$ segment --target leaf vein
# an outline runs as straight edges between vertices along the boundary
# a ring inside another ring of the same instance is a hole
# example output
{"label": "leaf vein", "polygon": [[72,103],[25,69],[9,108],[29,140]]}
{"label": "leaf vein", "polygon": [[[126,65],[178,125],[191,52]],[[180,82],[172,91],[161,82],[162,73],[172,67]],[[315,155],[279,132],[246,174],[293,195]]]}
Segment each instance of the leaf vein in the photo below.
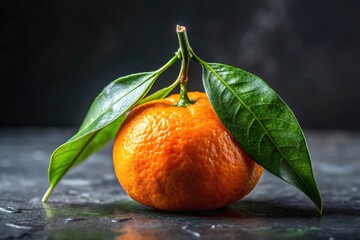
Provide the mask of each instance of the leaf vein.
{"label": "leaf vein", "polygon": [[[152,77],[150,77],[144,81],[130,90],[125,94],[119,98],[102,111],[102,113],[97,116],[92,122],[82,128],[84,129],[75,134],[80,136],[72,140],[75,140],[83,136],[83,132],[87,133],[86,132],[85,130],[90,126],[97,120],[102,117],[105,113],[106,112],[113,106],[118,102],[120,101],[128,95],[132,93],[134,91],[139,87],[146,83],[147,82],[154,76],[157,74],[153,74]],[[101,128],[99,126],[98,128],[94,130],[97,130]],[[126,112],[128,110],[126,110],[122,112]],[[95,131],[91,131],[88,133],[93,132]]]}
{"label": "leaf vein", "polygon": [[275,141],[267,130],[262,123],[257,117],[253,111],[249,108],[242,99],[227,83],[208,63],[204,62],[201,60],[202,62],[220,81],[244,106],[256,120],[260,125],[263,130],[269,138],[270,140],[275,146],[281,155],[282,155],[283,159],[287,161],[289,165],[293,168],[296,174],[301,180],[305,185],[309,191],[310,194],[315,198],[314,194],[310,187],[309,188],[308,184],[298,172],[292,165],[288,160],[285,155],[278,146]]}

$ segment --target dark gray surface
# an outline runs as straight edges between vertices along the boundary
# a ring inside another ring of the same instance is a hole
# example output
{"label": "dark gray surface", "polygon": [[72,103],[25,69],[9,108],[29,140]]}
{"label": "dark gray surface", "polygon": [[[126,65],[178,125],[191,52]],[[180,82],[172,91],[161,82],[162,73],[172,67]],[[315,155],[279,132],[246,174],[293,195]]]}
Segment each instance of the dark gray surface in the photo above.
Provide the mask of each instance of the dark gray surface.
{"label": "dark gray surface", "polygon": [[306,132],[312,155],[315,173],[324,201],[324,216],[318,217],[314,206],[303,194],[291,186],[267,173],[263,175],[261,181],[252,193],[244,199],[228,207],[214,211],[179,213],[163,212],[142,206],[129,198],[118,184],[112,166],[110,146],[94,156],[83,164],[71,171],[54,191],[47,204],[41,204],[40,199],[47,187],[47,172],[48,159],[53,149],[74,132],[67,129],[0,129],[0,239],[122,239],[276,239],[360,239],[360,184],[358,176],[360,169],[360,135],[347,132]]}

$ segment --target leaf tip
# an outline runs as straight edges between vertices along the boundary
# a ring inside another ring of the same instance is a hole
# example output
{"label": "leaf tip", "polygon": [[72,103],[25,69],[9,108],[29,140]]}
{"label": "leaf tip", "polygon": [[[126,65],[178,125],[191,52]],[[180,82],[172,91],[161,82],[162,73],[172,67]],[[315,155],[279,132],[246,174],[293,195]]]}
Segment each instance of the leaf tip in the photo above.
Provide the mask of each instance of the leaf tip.
{"label": "leaf tip", "polygon": [[323,214],[323,208],[319,209],[318,210],[320,218]]}
{"label": "leaf tip", "polygon": [[319,214],[319,216],[322,216],[323,214],[323,204],[320,196],[320,201],[317,205],[316,203],[317,210]]}
{"label": "leaf tip", "polygon": [[[310,199],[311,199],[315,206],[320,217],[321,215],[322,217],[323,211],[323,204],[321,195],[319,190],[317,186],[315,187],[317,188],[313,190],[316,190],[315,194],[311,196],[307,194]],[[316,181],[315,184],[316,186]]]}

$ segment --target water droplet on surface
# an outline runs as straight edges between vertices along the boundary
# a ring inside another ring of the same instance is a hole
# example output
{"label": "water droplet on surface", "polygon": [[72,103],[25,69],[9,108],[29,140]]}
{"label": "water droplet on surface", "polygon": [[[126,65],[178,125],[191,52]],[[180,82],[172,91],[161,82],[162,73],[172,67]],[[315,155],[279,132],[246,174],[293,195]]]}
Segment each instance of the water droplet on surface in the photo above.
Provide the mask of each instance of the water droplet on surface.
{"label": "water droplet on surface", "polygon": [[13,213],[19,213],[23,210],[29,210],[27,209],[20,209],[16,208],[9,206],[11,207],[0,207],[0,212]]}
{"label": "water droplet on surface", "polygon": [[188,229],[188,227],[190,226],[186,225],[182,227],[182,231],[183,230],[188,233],[196,237],[201,237],[201,234],[195,231]]}
{"label": "water droplet on surface", "polygon": [[112,219],[111,222],[116,223],[129,221],[134,219],[134,217],[129,217],[131,218],[126,218],[116,219]]}
{"label": "water droplet on surface", "polygon": [[66,218],[65,221],[67,223],[71,222],[75,222],[87,220],[88,219],[82,218]]}
{"label": "water droplet on surface", "polygon": [[21,225],[10,223],[6,223],[5,225],[13,228],[20,229],[24,229],[28,230],[33,229],[29,226]]}
{"label": "water droplet on surface", "polygon": [[10,213],[14,213],[13,212],[12,210],[5,207],[0,207],[0,212]]}

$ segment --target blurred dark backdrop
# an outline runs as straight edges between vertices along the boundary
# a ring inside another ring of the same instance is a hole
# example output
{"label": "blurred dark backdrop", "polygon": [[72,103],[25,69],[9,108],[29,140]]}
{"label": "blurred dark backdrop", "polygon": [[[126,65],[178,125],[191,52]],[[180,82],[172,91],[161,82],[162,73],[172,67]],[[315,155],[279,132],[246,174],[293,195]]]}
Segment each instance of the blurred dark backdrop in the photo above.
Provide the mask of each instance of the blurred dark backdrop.
{"label": "blurred dark backdrop", "polygon": [[[321,1],[269,0],[241,1],[189,1],[65,1],[61,0],[45,1],[0,1],[0,88],[1,126],[75,126],[80,124],[91,102],[106,84],[118,77],[129,73],[153,70],[163,65],[178,48],[175,30],[176,23],[187,26],[190,42],[195,52],[205,60],[225,63],[245,69],[261,77],[278,92],[293,110],[304,128],[329,129],[349,129],[360,130],[359,92],[360,84],[360,1],[343,1],[337,0]],[[201,68],[193,61],[191,68],[190,90],[203,90],[201,83]],[[164,77],[160,78],[155,88],[167,85],[176,78],[178,66],[174,66]]]}

